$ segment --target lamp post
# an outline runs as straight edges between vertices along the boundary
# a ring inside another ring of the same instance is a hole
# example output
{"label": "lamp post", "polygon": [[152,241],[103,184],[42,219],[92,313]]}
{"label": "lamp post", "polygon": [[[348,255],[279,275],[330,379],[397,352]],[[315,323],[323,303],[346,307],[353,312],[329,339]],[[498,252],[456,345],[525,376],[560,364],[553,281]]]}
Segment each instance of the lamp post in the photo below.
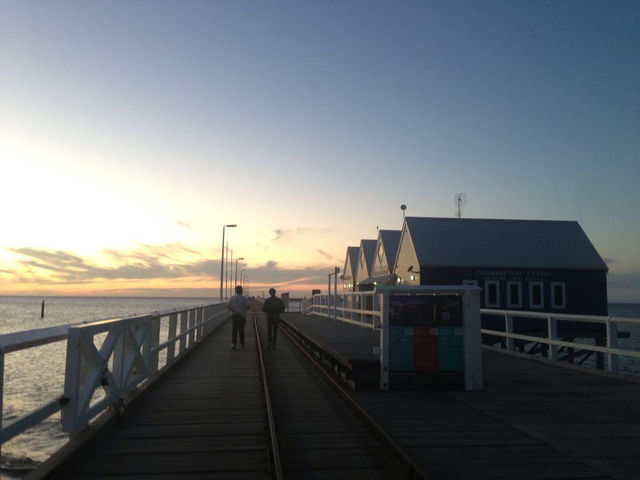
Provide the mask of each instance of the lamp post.
{"label": "lamp post", "polygon": [[[225,296],[228,300],[233,291],[233,286],[230,290],[229,284],[232,280],[233,256],[233,249],[228,249],[228,241],[227,243],[227,247],[228,261],[226,266],[227,270],[226,275],[226,279]],[[230,256],[228,255],[230,251]]]}
{"label": "lamp post", "polygon": [[223,296],[223,289],[224,269],[224,260],[225,238],[225,230],[227,227],[232,228],[238,227],[236,224],[229,224],[223,226],[222,247],[221,259],[220,282],[220,301],[224,301]]}
{"label": "lamp post", "polygon": [[244,257],[240,257],[236,259],[235,268],[235,286],[239,285],[238,284],[238,261],[240,260],[244,260]]}
{"label": "lamp post", "polygon": [[240,275],[241,281],[241,285],[244,289],[244,281],[245,277],[243,276],[244,272],[248,269],[241,269]]}

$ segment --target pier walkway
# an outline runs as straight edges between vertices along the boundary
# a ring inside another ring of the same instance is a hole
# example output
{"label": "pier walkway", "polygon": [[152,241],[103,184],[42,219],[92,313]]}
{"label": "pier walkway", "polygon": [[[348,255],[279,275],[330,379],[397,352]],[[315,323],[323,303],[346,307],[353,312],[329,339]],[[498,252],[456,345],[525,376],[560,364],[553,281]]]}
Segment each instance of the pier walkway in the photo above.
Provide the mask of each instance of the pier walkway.
{"label": "pier walkway", "polygon": [[[529,359],[484,349],[484,390],[471,392],[424,390],[383,392],[375,389],[358,390],[352,393],[357,402],[419,468],[425,479],[640,479],[640,384]],[[246,349],[230,350],[230,324],[223,325],[135,401],[117,421],[54,470],[47,470],[53,463],[33,472],[32,477],[54,474],[67,478],[275,478],[257,355],[252,321],[246,323]],[[388,449],[325,385],[303,354],[294,349],[287,336],[280,333],[277,351],[265,350],[264,356],[271,383],[275,419],[285,478],[401,478],[408,474],[405,466]],[[302,315],[285,313],[284,318],[295,324],[304,322]],[[331,340],[314,331],[316,341],[331,349]],[[258,315],[258,325],[264,325],[264,315]]]}

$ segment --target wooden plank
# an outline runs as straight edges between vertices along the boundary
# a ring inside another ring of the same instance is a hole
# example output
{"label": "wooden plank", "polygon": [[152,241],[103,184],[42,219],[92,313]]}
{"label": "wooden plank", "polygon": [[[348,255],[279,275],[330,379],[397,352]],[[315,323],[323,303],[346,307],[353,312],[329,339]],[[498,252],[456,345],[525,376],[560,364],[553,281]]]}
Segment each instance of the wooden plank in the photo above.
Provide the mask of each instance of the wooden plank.
{"label": "wooden plank", "polygon": [[[260,378],[257,374],[257,362],[255,350],[247,349],[230,350],[228,340],[230,327],[221,329],[221,334],[214,334],[172,369],[163,380],[149,388],[115,425],[93,444],[87,445],[73,463],[66,466],[65,477],[87,478],[95,475],[128,478],[157,476],[183,478],[266,478],[270,472]],[[252,344],[253,336],[251,330],[246,328],[246,342]]]}

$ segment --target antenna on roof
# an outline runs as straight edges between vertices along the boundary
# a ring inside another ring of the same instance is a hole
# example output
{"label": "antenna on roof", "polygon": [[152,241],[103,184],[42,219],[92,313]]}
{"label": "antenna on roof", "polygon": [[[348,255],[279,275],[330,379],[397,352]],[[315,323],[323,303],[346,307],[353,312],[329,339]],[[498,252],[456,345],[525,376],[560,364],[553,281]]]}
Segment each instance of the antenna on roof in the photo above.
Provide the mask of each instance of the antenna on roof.
{"label": "antenna on roof", "polygon": [[405,204],[402,204],[400,207],[400,208],[402,211],[403,217],[403,221],[405,217],[405,211],[407,207]]}
{"label": "antenna on roof", "polygon": [[457,193],[454,197],[457,210],[456,213],[457,218],[462,218],[462,214],[461,207],[467,205],[467,198],[465,193]]}

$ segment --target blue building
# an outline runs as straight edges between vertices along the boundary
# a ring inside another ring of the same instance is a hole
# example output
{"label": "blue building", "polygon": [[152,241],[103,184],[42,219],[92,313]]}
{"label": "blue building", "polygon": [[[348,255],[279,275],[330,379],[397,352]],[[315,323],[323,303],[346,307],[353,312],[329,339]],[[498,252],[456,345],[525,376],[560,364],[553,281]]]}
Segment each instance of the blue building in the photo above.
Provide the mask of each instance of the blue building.
{"label": "blue building", "polygon": [[406,217],[403,226],[394,270],[398,284],[417,285],[455,285],[464,284],[477,285],[483,289],[481,307],[488,308],[593,315],[607,315],[607,266],[577,222],[573,221],[550,221]]}

